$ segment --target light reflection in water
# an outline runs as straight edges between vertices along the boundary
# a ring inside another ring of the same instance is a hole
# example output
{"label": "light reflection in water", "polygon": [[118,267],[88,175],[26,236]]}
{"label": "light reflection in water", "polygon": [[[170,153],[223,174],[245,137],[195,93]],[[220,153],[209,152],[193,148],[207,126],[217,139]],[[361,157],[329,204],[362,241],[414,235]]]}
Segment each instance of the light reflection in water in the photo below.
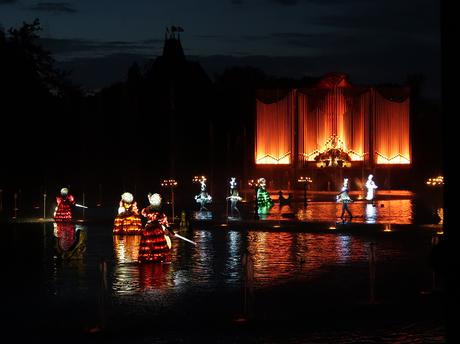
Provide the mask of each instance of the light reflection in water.
{"label": "light reflection in water", "polygon": [[301,233],[292,232],[232,231],[219,229],[214,231],[195,230],[192,240],[198,243],[197,247],[178,240],[173,240],[171,264],[137,264],[136,257],[139,240],[134,236],[113,238],[116,259],[114,271],[113,289],[118,294],[128,294],[143,291],[159,292],[164,289],[201,288],[209,289],[222,287],[239,288],[241,283],[242,275],[241,255],[247,248],[254,262],[255,287],[278,284],[293,278],[309,278],[319,272],[326,266],[355,262],[367,262],[366,243],[359,239],[348,235]]}
{"label": "light reflection in water", "polygon": [[[115,259],[113,286],[114,291],[119,294],[126,294],[135,293],[139,291],[156,291],[167,290],[174,286],[174,281],[170,264],[139,264],[137,260],[141,235],[113,235],[113,243]],[[175,250],[172,248],[172,254],[175,254]]]}
{"label": "light reflection in water", "polygon": [[[384,223],[407,224],[412,224],[414,219],[413,212],[413,200],[409,199],[396,199],[392,200],[388,200],[376,201],[375,206],[365,201],[357,201],[349,204],[349,208],[353,215],[353,222],[358,223]],[[337,221],[341,214],[341,204],[332,202],[313,202],[308,204],[306,208],[300,207],[296,212],[296,218],[301,221]],[[274,219],[278,214],[269,214],[267,218]]]}
{"label": "light reflection in water", "polygon": [[331,265],[354,261],[365,261],[367,256],[364,242],[359,239],[348,236],[341,236],[326,234],[321,235],[309,233],[269,232],[252,231],[248,233],[248,248],[253,257],[254,265],[254,273],[256,280],[256,285],[270,285],[282,282],[287,279],[301,277],[307,277],[318,272],[324,265]]}
{"label": "light reflection in water", "polygon": [[377,221],[377,206],[374,204],[367,204],[366,207],[366,213],[365,222],[370,224],[378,222]]}

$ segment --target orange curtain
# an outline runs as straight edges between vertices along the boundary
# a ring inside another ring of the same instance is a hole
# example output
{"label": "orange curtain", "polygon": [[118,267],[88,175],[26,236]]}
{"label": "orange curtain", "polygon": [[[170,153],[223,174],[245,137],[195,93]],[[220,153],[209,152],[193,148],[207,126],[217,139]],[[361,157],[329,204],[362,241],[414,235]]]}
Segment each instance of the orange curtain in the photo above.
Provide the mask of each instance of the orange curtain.
{"label": "orange curtain", "polygon": [[333,136],[339,137],[339,146],[351,155],[352,160],[362,160],[364,153],[364,138],[365,118],[367,118],[369,113],[370,94],[361,90],[350,91],[349,89],[339,88],[335,88],[331,90],[299,90],[297,95],[299,135],[298,139],[300,160],[307,161],[314,161],[315,156],[326,149],[326,142]]}
{"label": "orange curtain", "polygon": [[259,97],[256,101],[256,109],[257,113],[256,124],[256,164],[289,164],[292,162],[293,140],[293,127],[294,95],[295,92],[291,91],[284,97],[272,103],[263,102]]}
{"label": "orange curtain", "polygon": [[375,113],[374,140],[375,162],[378,164],[410,164],[411,160],[410,151],[409,112],[409,98],[407,97],[401,101],[395,101],[385,98],[379,91],[375,91]]}

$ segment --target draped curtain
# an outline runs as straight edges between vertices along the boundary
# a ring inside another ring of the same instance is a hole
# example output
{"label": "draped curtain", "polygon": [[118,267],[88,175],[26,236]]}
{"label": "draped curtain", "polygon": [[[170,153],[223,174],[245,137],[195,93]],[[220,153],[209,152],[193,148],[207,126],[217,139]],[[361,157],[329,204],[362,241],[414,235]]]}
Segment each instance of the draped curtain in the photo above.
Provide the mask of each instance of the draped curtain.
{"label": "draped curtain", "polygon": [[364,155],[369,149],[365,139],[367,133],[365,129],[369,127],[370,105],[370,89],[353,88],[349,90],[344,90],[344,95],[346,103],[343,118],[343,131],[341,137],[343,137],[345,149],[353,161],[360,161],[364,159]]}
{"label": "draped curtain", "polygon": [[390,99],[386,99],[379,91],[375,91],[375,127],[374,140],[375,162],[378,164],[410,164],[411,160],[410,151],[409,112],[409,97],[406,97],[405,100],[394,101]]}
{"label": "draped curtain", "polygon": [[339,147],[351,155],[352,160],[362,160],[364,153],[364,137],[365,119],[369,113],[370,92],[359,89],[353,90],[341,88],[335,88],[328,90],[321,89],[315,90],[309,90],[301,89],[297,94],[299,135],[298,139],[300,159],[306,161],[314,161],[315,156],[326,149],[327,141],[333,136],[339,137]]}
{"label": "draped curtain", "polygon": [[260,96],[256,101],[256,109],[257,113],[256,120],[256,150],[255,154],[256,164],[290,164],[292,161],[293,139],[293,130],[294,92],[291,91],[281,99],[277,99],[273,102],[267,104],[266,99],[261,100]]}

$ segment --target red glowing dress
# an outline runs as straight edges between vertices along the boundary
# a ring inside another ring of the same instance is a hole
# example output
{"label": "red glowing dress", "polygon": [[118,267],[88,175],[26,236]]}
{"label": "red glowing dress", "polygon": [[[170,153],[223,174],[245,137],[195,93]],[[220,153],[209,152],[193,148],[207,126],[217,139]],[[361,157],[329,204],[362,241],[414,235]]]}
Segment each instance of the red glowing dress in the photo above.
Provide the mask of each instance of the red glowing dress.
{"label": "red glowing dress", "polygon": [[57,196],[56,198],[57,206],[54,215],[54,220],[57,222],[69,222],[73,220],[73,207],[76,203],[76,202],[73,196],[69,194],[65,195],[67,196]]}
{"label": "red glowing dress", "polygon": [[138,262],[168,262],[170,259],[169,253],[171,245],[168,235],[173,235],[172,231],[168,230],[167,227],[169,226],[167,216],[163,213],[150,206],[149,206],[141,210],[141,214],[148,219],[148,220],[142,233],[141,241],[139,247]]}
{"label": "red glowing dress", "polygon": [[120,202],[119,208],[121,211],[116,217],[114,222],[113,234],[140,234],[142,230],[142,225],[141,218],[139,214],[136,202],[129,203],[122,200]]}

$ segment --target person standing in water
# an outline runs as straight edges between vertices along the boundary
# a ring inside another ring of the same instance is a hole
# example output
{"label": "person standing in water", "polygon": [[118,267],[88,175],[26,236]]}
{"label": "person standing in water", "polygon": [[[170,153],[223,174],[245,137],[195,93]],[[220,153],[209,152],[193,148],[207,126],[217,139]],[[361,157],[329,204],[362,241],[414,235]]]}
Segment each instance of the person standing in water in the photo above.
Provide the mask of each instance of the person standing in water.
{"label": "person standing in water", "polygon": [[351,212],[348,207],[349,203],[353,202],[348,193],[349,191],[348,178],[344,178],[343,185],[341,189],[341,192],[336,196],[337,202],[341,202],[342,204],[341,218],[344,222],[344,217],[346,211],[349,214],[350,222],[352,218],[353,217]]}

